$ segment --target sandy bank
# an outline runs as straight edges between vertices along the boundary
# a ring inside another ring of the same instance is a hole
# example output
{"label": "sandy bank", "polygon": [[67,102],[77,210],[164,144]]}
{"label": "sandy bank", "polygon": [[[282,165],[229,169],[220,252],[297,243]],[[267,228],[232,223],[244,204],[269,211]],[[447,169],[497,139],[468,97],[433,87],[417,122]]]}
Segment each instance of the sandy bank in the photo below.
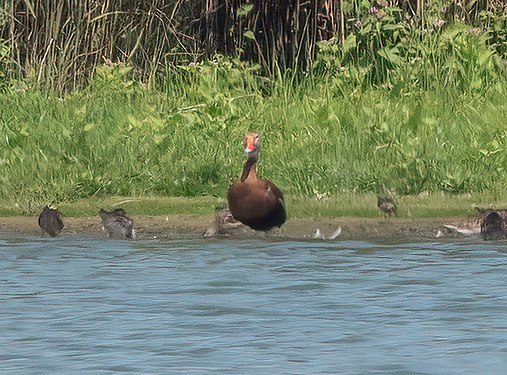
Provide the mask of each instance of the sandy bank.
{"label": "sandy bank", "polygon": [[[342,231],[336,240],[391,239],[434,239],[438,236],[447,237],[461,237],[465,235],[445,229],[443,225],[450,225],[460,228],[474,231],[471,237],[479,237],[478,233],[479,228],[476,222],[460,218],[436,219],[386,219],[380,218],[374,219],[342,217],[338,218],[305,219],[293,218],[287,221],[278,234],[273,233],[272,236],[290,239],[311,239],[318,228],[326,237],[331,235],[340,226]],[[213,220],[213,216],[195,216],[175,215],[173,216],[133,216],[138,239],[169,238],[183,235],[191,237],[199,237],[210,227]],[[83,236],[101,238],[107,238],[98,217],[64,217],[65,227],[60,236]],[[0,217],[0,233],[14,233],[28,235],[42,235],[35,217]],[[256,236],[265,237],[264,233],[257,233],[248,229],[241,228],[227,232],[227,236],[234,237],[252,237]]]}

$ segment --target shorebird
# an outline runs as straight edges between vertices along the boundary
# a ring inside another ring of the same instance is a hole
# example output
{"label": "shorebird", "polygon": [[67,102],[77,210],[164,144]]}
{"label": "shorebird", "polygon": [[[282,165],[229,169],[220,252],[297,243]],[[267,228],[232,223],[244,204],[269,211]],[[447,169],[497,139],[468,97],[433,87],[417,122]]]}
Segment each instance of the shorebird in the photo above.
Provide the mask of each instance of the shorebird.
{"label": "shorebird", "polygon": [[133,227],[134,224],[132,219],[130,218],[125,210],[121,208],[117,208],[109,212],[102,209],[98,212],[101,219],[102,223],[104,229],[108,231],[109,238],[131,239],[135,239],[135,231]]}
{"label": "shorebird", "polygon": [[477,208],[481,216],[480,231],[483,239],[487,240],[502,239],[507,237],[507,209],[503,208],[497,209],[481,209]]}
{"label": "shorebird", "polygon": [[397,206],[394,198],[391,193],[390,195],[379,195],[377,198],[377,206],[380,211],[384,216],[388,215],[390,218],[392,214],[397,215]]}
{"label": "shorebird", "polygon": [[38,223],[43,233],[45,233],[52,237],[56,236],[60,233],[64,226],[62,216],[60,212],[55,209],[48,207],[50,206],[45,206],[40,214],[38,218]]}
{"label": "shorebird", "polygon": [[227,235],[241,230],[242,229],[251,230],[240,222],[234,219],[231,212],[227,209],[224,209],[217,211],[213,219],[212,224],[203,234],[203,237],[210,237],[214,236]]}

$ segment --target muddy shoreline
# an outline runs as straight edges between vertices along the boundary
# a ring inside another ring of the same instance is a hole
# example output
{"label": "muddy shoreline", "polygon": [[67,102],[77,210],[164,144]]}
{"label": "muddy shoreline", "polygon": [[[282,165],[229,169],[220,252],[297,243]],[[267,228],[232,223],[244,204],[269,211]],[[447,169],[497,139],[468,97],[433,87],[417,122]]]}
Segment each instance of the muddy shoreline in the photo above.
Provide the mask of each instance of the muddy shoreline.
{"label": "muddy shoreline", "polygon": [[[437,219],[409,219],[401,218],[383,219],[341,217],[339,218],[320,218],[316,219],[296,218],[289,219],[279,232],[270,233],[268,237],[274,237],[290,239],[313,239],[318,228],[324,237],[320,239],[328,239],[337,228],[341,228],[340,235],[334,240],[357,240],[378,239],[389,240],[450,238],[461,237],[473,237],[480,238],[478,223],[470,219],[457,218]],[[175,215],[171,216],[133,216],[138,240],[142,240],[158,238],[171,238],[184,236],[193,237],[201,237],[212,226],[213,216],[196,216]],[[100,221],[98,217],[68,217],[64,218],[65,227],[60,236],[65,237],[79,236],[97,238],[107,238],[107,234],[103,231]],[[37,223],[37,217],[18,217],[0,217],[0,234],[17,234],[37,236],[42,236]],[[221,235],[215,235],[210,237],[236,237],[240,238],[257,237],[266,237],[264,233],[255,232],[244,227],[226,231]],[[463,229],[471,233],[464,234],[445,227],[447,226]]]}

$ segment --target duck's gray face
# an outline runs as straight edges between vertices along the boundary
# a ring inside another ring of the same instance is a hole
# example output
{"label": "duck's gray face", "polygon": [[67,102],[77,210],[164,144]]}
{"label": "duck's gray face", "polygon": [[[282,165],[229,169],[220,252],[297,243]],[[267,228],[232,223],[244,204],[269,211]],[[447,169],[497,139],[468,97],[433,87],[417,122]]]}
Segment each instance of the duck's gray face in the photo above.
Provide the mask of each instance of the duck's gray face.
{"label": "duck's gray face", "polygon": [[257,159],[259,154],[260,146],[260,139],[259,134],[258,134],[254,132],[251,132],[246,134],[245,140],[244,142],[245,152],[249,158],[253,158]]}

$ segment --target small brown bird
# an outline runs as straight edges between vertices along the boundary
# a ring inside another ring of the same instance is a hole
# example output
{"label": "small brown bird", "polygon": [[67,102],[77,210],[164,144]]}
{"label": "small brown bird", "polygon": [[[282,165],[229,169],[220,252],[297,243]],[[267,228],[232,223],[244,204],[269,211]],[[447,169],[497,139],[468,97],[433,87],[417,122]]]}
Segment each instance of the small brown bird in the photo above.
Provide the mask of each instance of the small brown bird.
{"label": "small brown bird", "polygon": [[494,240],[503,239],[507,237],[507,209],[484,209],[483,211],[479,211],[482,216],[481,221],[480,229],[483,239],[488,240]]}
{"label": "small brown bird", "polygon": [[246,133],[244,144],[247,160],[244,166],[241,178],[230,186],[228,192],[228,203],[230,211],[235,219],[255,230],[263,231],[267,231],[275,227],[280,227],[285,223],[287,215],[285,207],[283,194],[280,189],[269,180],[258,178],[256,172],[256,165],[259,159],[260,143],[260,136],[255,132]]}
{"label": "small brown bird", "polygon": [[118,208],[109,212],[102,209],[98,212],[101,219],[102,223],[104,229],[108,231],[109,238],[130,239],[135,239],[135,232],[133,220],[129,217],[126,211],[122,208]]}
{"label": "small brown bird", "polygon": [[379,195],[377,198],[377,206],[381,213],[390,217],[391,217],[392,214],[397,215],[397,206],[394,197],[391,195]]}
{"label": "small brown bird", "polygon": [[43,233],[45,233],[52,237],[54,237],[58,235],[64,227],[62,216],[60,212],[55,209],[45,206],[40,214],[38,218],[38,223]]}
{"label": "small brown bird", "polygon": [[237,232],[241,232],[243,228],[244,229],[251,230],[246,227],[240,222],[234,219],[231,213],[228,209],[224,209],[220,210],[217,210],[213,219],[211,226],[203,233],[203,237],[209,237],[226,235]]}

